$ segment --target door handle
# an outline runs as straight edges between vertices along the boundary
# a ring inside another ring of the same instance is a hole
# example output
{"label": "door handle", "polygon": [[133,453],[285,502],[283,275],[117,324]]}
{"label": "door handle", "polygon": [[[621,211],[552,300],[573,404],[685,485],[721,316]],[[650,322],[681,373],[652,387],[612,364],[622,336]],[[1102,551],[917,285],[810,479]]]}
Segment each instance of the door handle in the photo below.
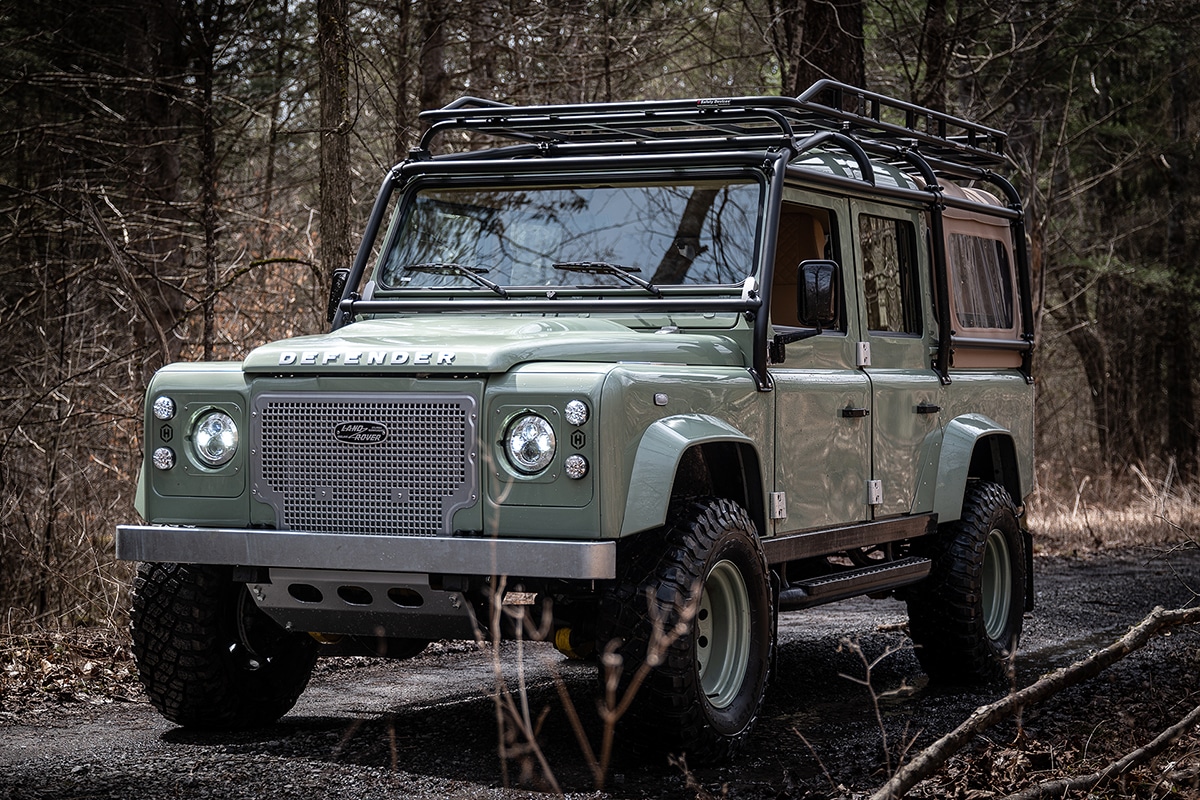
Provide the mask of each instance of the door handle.
{"label": "door handle", "polygon": [[916,414],[935,414],[941,412],[941,407],[935,404],[923,401],[916,406]]}
{"label": "door handle", "polygon": [[841,409],[841,413],[842,418],[860,418],[868,416],[870,412],[869,408],[855,407],[848,407]]}

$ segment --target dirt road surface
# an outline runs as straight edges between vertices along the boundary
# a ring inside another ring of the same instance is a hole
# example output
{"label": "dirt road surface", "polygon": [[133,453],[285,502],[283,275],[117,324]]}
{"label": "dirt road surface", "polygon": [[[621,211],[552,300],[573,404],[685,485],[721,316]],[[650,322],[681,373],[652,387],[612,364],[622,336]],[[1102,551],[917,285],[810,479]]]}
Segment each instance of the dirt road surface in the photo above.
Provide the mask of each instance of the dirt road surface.
{"label": "dirt road surface", "polygon": [[[593,701],[594,667],[563,659],[546,645],[506,643],[498,660],[510,687],[524,679],[532,717],[543,715],[539,739],[546,766],[520,755],[502,761],[498,754],[492,653],[464,643],[438,644],[410,662],[340,659],[323,660],[296,708],[275,726],[254,732],[214,734],[184,731],[163,720],[144,700],[56,704],[0,714],[0,799],[63,798],[178,800],[197,798],[496,798],[546,797],[554,785],[571,798],[772,798],[856,797],[878,786],[908,747],[919,748],[957,725],[976,707],[1004,693],[928,687],[903,629],[905,606],[896,600],[862,599],[781,617],[777,668],[759,725],[747,750],[734,765],[677,764],[618,753],[599,791],[566,716],[553,677],[559,674],[595,743],[600,726]],[[1093,681],[1023,714],[1019,749],[1008,745],[1019,735],[1016,723],[995,728],[913,795],[932,796],[1026,785],[1050,769],[1087,770],[1148,740],[1197,704],[1200,632],[1188,628],[1160,639]],[[1193,549],[1171,553],[1145,552],[1085,559],[1037,559],[1037,609],[1028,616],[1015,681],[1019,687],[1114,640],[1155,606],[1176,607],[1191,604],[1200,585],[1200,553]],[[1167,763],[1176,782],[1189,774],[1178,758]]]}

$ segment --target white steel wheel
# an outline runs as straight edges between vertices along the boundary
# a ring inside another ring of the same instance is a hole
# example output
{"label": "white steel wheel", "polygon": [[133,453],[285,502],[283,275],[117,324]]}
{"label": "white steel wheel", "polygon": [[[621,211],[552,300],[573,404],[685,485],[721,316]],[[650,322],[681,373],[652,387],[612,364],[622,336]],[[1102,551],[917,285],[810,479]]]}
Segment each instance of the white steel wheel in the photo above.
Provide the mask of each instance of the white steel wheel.
{"label": "white steel wheel", "polygon": [[723,560],[714,565],[705,583],[695,625],[697,667],[703,691],[714,708],[725,708],[732,703],[742,686],[748,664],[751,645],[751,620],[750,603],[745,583],[737,566],[728,560]]}
{"label": "white steel wheel", "polygon": [[1005,534],[997,528],[992,528],[989,533],[986,541],[982,567],[981,588],[985,632],[990,640],[1002,640],[1008,627],[1013,600],[1013,584],[1011,560]]}

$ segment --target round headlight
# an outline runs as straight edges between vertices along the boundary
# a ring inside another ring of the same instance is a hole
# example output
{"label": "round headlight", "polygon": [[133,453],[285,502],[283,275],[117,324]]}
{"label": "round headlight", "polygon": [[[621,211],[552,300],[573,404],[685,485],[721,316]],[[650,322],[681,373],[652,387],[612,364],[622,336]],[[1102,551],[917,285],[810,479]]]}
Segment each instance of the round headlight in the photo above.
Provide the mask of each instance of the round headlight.
{"label": "round headlight", "polygon": [[589,409],[586,403],[580,400],[571,400],[566,405],[564,411],[564,416],[568,423],[574,426],[580,426],[586,423],[589,417]]}
{"label": "round headlight", "polygon": [[233,419],[226,413],[211,409],[199,417],[193,429],[193,442],[197,456],[206,466],[217,467],[230,461],[236,452],[239,440],[239,432]]}
{"label": "round headlight", "polygon": [[554,458],[556,446],[556,440],[553,428],[547,420],[535,414],[526,414],[516,419],[509,425],[505,438],[507,456],[514,467],[522,473],[533,474],[541,471],[548,467]]}

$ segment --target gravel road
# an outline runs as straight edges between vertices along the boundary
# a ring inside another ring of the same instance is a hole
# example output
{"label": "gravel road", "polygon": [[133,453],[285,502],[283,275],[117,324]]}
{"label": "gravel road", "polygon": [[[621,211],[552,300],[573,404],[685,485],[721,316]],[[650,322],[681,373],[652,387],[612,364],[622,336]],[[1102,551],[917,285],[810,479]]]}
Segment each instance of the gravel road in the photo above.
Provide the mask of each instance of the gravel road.
{"label": "gravel road", "polygon": [[[498,798],[542,797],[556,786],[570,798],[693,798],[711,796],[782,799],[854,796],[877,787],[908,743],[918,748],[960,723],[975,707],[999,694],[928,687],[903,630],[904,606],[896,600],[859,599],[819,609],[786,614],[780,619],[778,662],[764,712],[748,750],[733,766],[673,765],[618,753],[600,791],[584,760],[555,685],[559,675],[593,740],[600,726],[592,701],[593,667],[564,660],[546,645],[505,643],[497,658],[466,643],[437,644],[410,662],[331,658],[322,662],[295,710],[269,729],[235,734],[199,734],[173,727],[142,700],[95,704],[65,703],[0,715],[0,798],[69,798],[175,800],[194,798]],[[1020,753],[1006,747],[1018,732],[1014,725],[998,727],[918,793],[934,795],[1036,778],[1047,750],[1065,764],[1142,743],[1195,705],[1200,632],[1188,629],[1163,637],[1092,682],[1025,713]],[[1028,616],[1015,682],[1020,686],[1113,640],[1155,606],[1189,605],[1200,586],[1200,554],[1193,549],[1166,554],[1142,553],[1079,559],[1039,558],[1036,565],[1038,608]],[[531,715],[539,719],[544,766],[526,753],[500,760],[493,689],[495,662],[512,688],[524,680]]]}

